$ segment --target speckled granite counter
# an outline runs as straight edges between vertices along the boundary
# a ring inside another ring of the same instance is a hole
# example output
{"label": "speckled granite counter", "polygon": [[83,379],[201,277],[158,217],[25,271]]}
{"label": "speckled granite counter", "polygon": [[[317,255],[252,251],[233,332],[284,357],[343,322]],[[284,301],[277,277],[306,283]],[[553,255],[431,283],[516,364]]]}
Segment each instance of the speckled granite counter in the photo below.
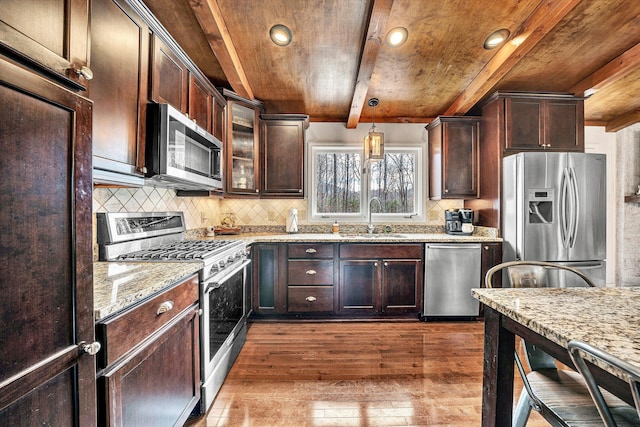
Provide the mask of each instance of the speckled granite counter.
{"label": "speckled granite counter", "polygon": [[101,320],[107,316],[138,302],[185,278],[201,269],[203,264],[199,262],[160,262],[156,263],[150,262],[127,263],[115,262],[95,262],[94,267],[94,313],[95,321]]}
{"label": "speckled granite counter", "polygon": [[[640,368],[640,288],[567,288],[563,289],[551,288],[519,289],[473,289],[472,294],[484,304],[565,348],[571,339],[581,340],[606,351]],[[608,369],[612,374],[620,376],[614,370]]]}
{"label": "speckled granite counter", "polygon": [[363,234],[353,234],[343,233],[339,234],[327,233],[296,233],[290,234],[260,233],[245,233],[237,235],[219,235],[213,238],[219,240],[229,240],[242,239],[248,243],[299,242],[316,242],[363,243],[373,243],[377,242],[390,243],[410,243],[414,242],[423,243],[429,242],[454,243],[495,242],[501,242],[503,238],[489,237],[480,235],[464,236],[456,236],[443,233],[419,234],[421,233],[384,233],[371,235]]}

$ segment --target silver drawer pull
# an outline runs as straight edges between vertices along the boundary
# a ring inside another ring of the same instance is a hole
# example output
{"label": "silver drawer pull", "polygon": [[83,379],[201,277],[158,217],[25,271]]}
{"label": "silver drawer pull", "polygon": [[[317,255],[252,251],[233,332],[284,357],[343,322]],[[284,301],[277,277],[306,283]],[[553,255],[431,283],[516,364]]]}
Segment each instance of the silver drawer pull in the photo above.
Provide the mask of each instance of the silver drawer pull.
{"label": "silver drawer pull", "polygon": [[157,315],[159,315],[168,311],[172,310],[174,305],[173,301],[166,301],[159,305],[157,312]]}
{"label": "silver drawer pull", "polygon": [[307,270],[306,273],[308,275],[315,275],[317,272],[314,270]]}
{"label": "silver drawer pull", "polygon": [[311,254],[316,253],[317,251],[317,250],[313,248],[309,248],[304,252]]}
{"label": "silver drawer pull", "polygon": [[316,297],[312,296],[308,296],[304,299],[308,302],[314,302],[318,299]]}

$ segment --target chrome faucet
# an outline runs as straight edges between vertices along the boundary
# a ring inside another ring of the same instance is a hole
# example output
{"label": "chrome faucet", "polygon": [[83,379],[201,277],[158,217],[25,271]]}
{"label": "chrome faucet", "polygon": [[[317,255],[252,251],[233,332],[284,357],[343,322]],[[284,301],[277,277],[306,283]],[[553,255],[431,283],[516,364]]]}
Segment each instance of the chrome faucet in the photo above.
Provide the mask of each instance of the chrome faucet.
{"label": "chrome faucet", "polygon": [[369,201],[369,222],[367,226],[367,230],[370,235],[374,232],[374,226],[372,223],[372,203],[373,201],[377,201],[380,211],[382,211],[382,205],[381,200],[377,197],[371,197]]}

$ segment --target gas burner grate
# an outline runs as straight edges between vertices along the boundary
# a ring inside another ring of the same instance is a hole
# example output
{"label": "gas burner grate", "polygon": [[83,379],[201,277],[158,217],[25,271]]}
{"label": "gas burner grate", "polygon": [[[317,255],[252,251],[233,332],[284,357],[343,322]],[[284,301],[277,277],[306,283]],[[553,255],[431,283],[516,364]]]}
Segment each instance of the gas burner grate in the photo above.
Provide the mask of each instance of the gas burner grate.
{"label": "gas burner grate", "polygon": [[116,259],[133,261],[138,260],[160,260],[169,261],[174,260],[178,261],[193,260],[203,260],[214,256],[227,248],[238,244],[238,241],[226,240],[221,241],[179,241],[165,244],[155,247],[119,255]]}

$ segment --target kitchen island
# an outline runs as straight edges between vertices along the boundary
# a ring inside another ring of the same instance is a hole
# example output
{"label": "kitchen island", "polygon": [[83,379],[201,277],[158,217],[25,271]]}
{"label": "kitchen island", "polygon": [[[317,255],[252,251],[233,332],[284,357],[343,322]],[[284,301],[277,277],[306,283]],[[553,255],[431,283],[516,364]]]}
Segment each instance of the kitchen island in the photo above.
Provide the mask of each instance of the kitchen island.
{"label": "kitchen island", "polygon": [[[570,340],[580,340],[606,351],[635,366],[640,366],[640,330],[637,325],[640,314],[640,288],[593,288],[477,289],[472,290],[473,295],[485,305],[485,343],[482,426],[510,426],[513,406],[514,351],[515,335],[519,335],[531,343],[536,345],[568,366],[573,366],[567,351],[567,345]],[[612,369],[595,367],[594,374],[603,386],[629,403],[633,403],[628,384]]]}

